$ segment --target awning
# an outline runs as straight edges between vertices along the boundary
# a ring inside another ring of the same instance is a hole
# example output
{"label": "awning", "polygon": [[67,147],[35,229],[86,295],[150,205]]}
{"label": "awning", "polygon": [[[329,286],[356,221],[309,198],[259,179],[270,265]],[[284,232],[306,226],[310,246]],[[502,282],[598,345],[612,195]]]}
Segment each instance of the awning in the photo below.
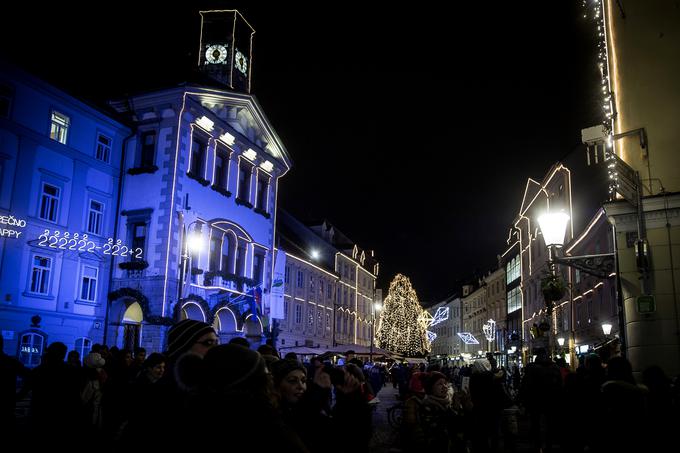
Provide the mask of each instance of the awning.
{"label": "awning", "polygon": [[410,358],[406,357],[408,358],[404,358],[404,362],[405,361],[409,364],[426,364],[428,363],[426,359],[422,358]]}
{"label": "awning", "polygon": [[279,348],[278,350],[281,356],[284,356],[286,353],[293,352],[299,355],[320,355],[326,352],[325,349],[317,348],[313,348],[301,346],[295,346],[293,347],[283,348]]}

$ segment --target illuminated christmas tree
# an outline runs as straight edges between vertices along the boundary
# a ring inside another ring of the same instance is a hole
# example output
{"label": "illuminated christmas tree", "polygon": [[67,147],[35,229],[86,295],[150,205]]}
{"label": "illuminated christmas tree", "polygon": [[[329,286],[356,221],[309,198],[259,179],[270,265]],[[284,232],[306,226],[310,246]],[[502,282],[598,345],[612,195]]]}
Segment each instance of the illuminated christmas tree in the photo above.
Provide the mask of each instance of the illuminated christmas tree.
{"label": "illuminated christmas tree", "polygon": [[430,349],[430,344],[427,338],[425,325],[421,322],[423,309],[420,305],[417,295],[408,278],[401,274],[397,274],[391,283],[388,294],[385,300],[380,320],[380,324],[376,334],[377,343],[379,347],[408,356],[422,355]]}

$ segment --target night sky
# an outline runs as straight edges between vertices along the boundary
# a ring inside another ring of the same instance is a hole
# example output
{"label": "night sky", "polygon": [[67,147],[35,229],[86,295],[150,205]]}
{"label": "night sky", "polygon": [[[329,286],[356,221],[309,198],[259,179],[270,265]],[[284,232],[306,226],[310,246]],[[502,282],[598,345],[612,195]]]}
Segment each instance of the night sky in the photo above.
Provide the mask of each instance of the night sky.
{"label": "night sky", "polygon": [[326,218],[363,248],[374,249],[382,268],[378,286],[386,289],[397,271],[409,276],[421,300],[429,305],[457,291],[462,281],[489,271],[505,248],[506,233],[519,207],[527,176],[540,180],[554,162],[579,148],[580,129],[600,122],[592,23],[585,20],[580,2],[524,2],[454,2],[442,10],[433,2],[417,2],[407,8],[366,6],[344,2],[319,2],[290,7],[272,6],[267,2],[188,2],[188,6],[166,10],[150,4],[115,2],[116,10],[30,5],[2,13],[0,35],[3,57],[72,93],[98,102],[147,89],[167,87],[179,81],[197,61],[200,9],[239,9],[256,30],[253,60],[253,91],[294,161],[294,168],[280,183],[279,204],[305,222]]}

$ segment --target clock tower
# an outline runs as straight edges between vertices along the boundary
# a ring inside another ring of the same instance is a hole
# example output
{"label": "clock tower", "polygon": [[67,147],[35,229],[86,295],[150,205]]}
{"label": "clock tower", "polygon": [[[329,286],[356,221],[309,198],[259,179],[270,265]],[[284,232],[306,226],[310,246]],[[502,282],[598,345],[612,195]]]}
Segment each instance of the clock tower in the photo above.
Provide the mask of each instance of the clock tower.
{"label": "clock tower", "polygon": [[198,65],[200,70],[215,80],[236,91],[250,93],[252,62],[252,42],[255,31],[240,13],[236,10],[216,10],[212,11],[200,11],[201,19],[201,32]]}

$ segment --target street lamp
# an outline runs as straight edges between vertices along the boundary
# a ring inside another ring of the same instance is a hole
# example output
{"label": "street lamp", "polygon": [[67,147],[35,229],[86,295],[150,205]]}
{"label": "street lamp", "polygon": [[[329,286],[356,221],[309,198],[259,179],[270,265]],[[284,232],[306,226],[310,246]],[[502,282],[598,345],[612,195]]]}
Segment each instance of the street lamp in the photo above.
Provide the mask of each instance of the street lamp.
{"label": "street lamp", "polygon": [[[557,256],[557,249],[563,246],[565,234],[570,216],[563,212],[546,213],[539,216],[538,221],[545,244],[549,250],[549,264],[551,275],[557,279],[556,263],[555,259]],[[546,306],[548,315],[549,323],[552,324],[553,301],[546,300]],[[573,323],[574,317],[573,302],[570,298],[571,324],[570,322],[572,342],[574,339],[574,334]],[[551,325],[548,335],[548,348],[552,354],[550,342],[551,334],[553,326]],[[570,362],[573,363],[574,357],[570,355]],[[558,338],[558,344],[562,347],[564,338],[560,344]]]}
{"label": "street lamp", "polygon": [[[552,272],[555,276],[555,265],[559,264],[571,267],[600,279],[606,279],[613,275],[615,261],[613,253],[576,256],[558,256],[557,251],[563,244],[569,217],[566,213],[541,214],[538,220],[546,245],[550,251],[549,261]],[[570,348],[570,359],[574,361],[576,349],[574,325],[575,317],[573,295],[573,288],[569,287],[570,312],[571,317],[570,330],[571,339]],[[620,324],[623,319],[619,319]]]}
{"label": "street lamp", "polygon": [[[193,253],[201,251],[204,247],[200,226],[202,223],[196,220],[194,220],[187,225],[184,235],[184,243],[180,250],[180,277],[179,281],[177,303],[183,298],[184,282],[186,275],[187,260],[192,264],[191,259]],[[191,228],[196,223],[198,226],[193,233],[190,232]],[[191,267],[188,271],[191,272]]]}
{"label": "street lamp", "polygon": [[601,326],[605,337],[609,337],[610,333],[611,335],[612,324],[610,323],[602,323]]}

